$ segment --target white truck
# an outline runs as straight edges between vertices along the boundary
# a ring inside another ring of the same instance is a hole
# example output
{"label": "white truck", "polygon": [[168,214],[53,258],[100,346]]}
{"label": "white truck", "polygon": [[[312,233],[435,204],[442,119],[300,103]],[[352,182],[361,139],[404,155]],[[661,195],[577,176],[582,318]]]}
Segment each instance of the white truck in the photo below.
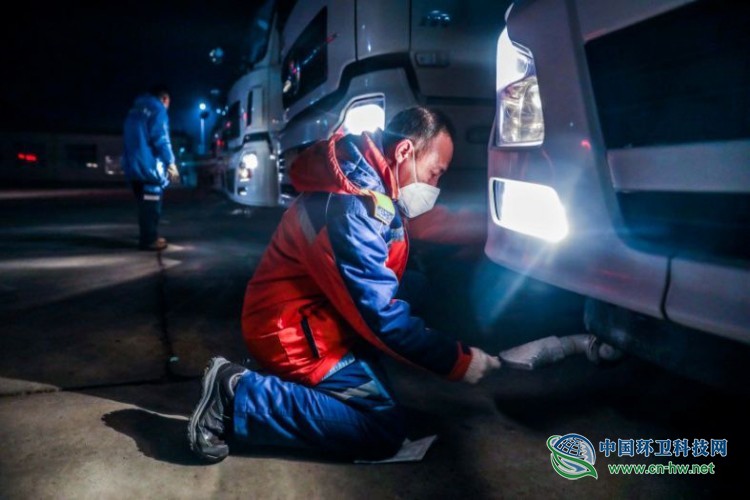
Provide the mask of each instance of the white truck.
{"label": "white truck", "polygon": [[276,25],[280,16],[284,17],[285,2],[266,0],[257,11],[251,28],[249,66],[250,70],[236,81],[227,93],[225,114],[220,121],[220,129],[213,140],[220,162],[218,185],[231,200],[242,205],[255,206],[276,206],[279,198],[277,160],[272,146],[271,133],[281,125],[281,107],[279,65],[279,40]]}
{"label": "white truck", "polygon": [[283,126],[276,137],[279,156],[280,202],[285,207],[297,196],[285,170],[300,152],[315,141],[327,138],[340,129],[354,133],[385,127],[389,119],[404,108],[419,104],[435,107],[447,113],[456,129],[455,152],[451,167],[441,181],[442,194],[439,201],[449,206],[472,208],[481,216],[480,227],[483,232],[487,198],[484,186],[487,142],[494,112],[494,48],[509,1],[409,0],[308,0],[295,3],[281,31],[281,67]]}
{"label": "white truck", "polygon": [[586,297],[584,320],[589,330],[609,343],[690,375],[699,373],[722,383],[730,381],[730,358],[746,359],[750,337],[750,50],[750,8],[743,2],[663,0],[602,2],[595,0],[537,0],[516,2],[506,13],[506,25],[497,42],[496,116],[488,148],[488,231],[485,253],[495,263]]}

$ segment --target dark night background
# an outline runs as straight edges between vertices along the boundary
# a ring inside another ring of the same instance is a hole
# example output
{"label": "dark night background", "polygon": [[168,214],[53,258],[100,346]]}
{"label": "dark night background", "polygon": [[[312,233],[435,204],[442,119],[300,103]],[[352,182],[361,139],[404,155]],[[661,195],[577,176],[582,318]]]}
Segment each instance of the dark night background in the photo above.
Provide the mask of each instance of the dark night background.
{"label": "dark night background", "polygon": [[[202,99],[214,108],[224,103],[225,92],[239,73],[257,0],[207,2],[189,1],[145,2],[141,1],[114,3],[62,2],[54,4],[30,2],[13,5],[16,13],[5,12],[0,23],[5,48],[2,53],[2,80],[0,129],[8,131],[47,131],[120,132],[123,119],[134,97],[155,83],[165,83],[172,90],[172,103],[169,111],[172,131],[187,133],[196,141],[200,130],[198,104]],[[223,47],[225,57],[221,65],[212,64],[209,55],[212,48]],[[211,97],[211,89],[221,89],[221,96]],[[213,123],[213,111],[207,125]]]}

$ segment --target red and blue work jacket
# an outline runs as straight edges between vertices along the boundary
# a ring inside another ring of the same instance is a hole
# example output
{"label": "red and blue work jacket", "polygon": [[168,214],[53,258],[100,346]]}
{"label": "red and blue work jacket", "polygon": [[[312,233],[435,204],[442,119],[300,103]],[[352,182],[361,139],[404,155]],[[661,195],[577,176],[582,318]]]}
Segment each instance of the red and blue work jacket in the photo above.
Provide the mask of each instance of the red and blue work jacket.
{"label": "red and blue work jacket", "polygon": [[286,211],[246,290],[242,316],[243,336],[250,353],[266,371],[288,380],[314,386],[359,342],[366,341],[396,358],[453,380],[462,378],[472,357],[468,347],[436,330],[427,327],[422,319],[411,315],[409,303],[395,298],[408,259],[408,240],[403,221],[394,201],[398,196],[398,188],[392,171],[382,152],[380,134],[336,135],[305,150],[292,164],[290,174],[293,185],[300,194]]}

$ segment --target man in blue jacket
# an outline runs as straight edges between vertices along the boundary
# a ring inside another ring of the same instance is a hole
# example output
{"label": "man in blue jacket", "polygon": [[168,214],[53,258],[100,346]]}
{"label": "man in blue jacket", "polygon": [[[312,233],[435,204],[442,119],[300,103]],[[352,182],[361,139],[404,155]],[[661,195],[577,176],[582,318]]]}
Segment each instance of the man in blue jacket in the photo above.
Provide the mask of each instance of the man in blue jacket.
{"label": "man in blue jacket", "polygon": [[140,250],[164,250],[167,246],[166,240],[158,236],[158,226],[161,210],[163,191],[171,183],[180,181],[170,140],[167,110],[170,103],[170,94],[165,86],[159,85],[152,88],[150,92],[137,97],[124,122],[124,138],[123,171],[132,188],[138,204],[138,217],[140,229],[139,246]]}

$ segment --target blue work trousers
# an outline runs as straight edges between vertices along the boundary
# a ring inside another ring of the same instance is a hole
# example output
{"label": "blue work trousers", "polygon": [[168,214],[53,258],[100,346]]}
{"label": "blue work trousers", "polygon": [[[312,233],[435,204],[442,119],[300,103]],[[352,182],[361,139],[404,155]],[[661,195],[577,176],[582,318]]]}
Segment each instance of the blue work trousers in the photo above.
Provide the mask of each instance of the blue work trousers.
{"label": "blue work trousers", "polygon": [[321,451],[343,458],[358,459],[380,459],[392,456],[399,450],[405,438],[404,420],[401,409],[394,400],[383,371],[375,360],[358,359],[349,354],[338,363],[318,385],[311,387],[251,371],[242,376],[235,389],[233,423],[235,437],[245,444]]}
{"label": "blue work trousers", "polygon": [[156,242],[158,235],[158,226],[162,209],[162,193],[160,188],[137,181],[132,181],[131,186],[137,202],[138,210],[139,234],[139,247],[145,248]]}

